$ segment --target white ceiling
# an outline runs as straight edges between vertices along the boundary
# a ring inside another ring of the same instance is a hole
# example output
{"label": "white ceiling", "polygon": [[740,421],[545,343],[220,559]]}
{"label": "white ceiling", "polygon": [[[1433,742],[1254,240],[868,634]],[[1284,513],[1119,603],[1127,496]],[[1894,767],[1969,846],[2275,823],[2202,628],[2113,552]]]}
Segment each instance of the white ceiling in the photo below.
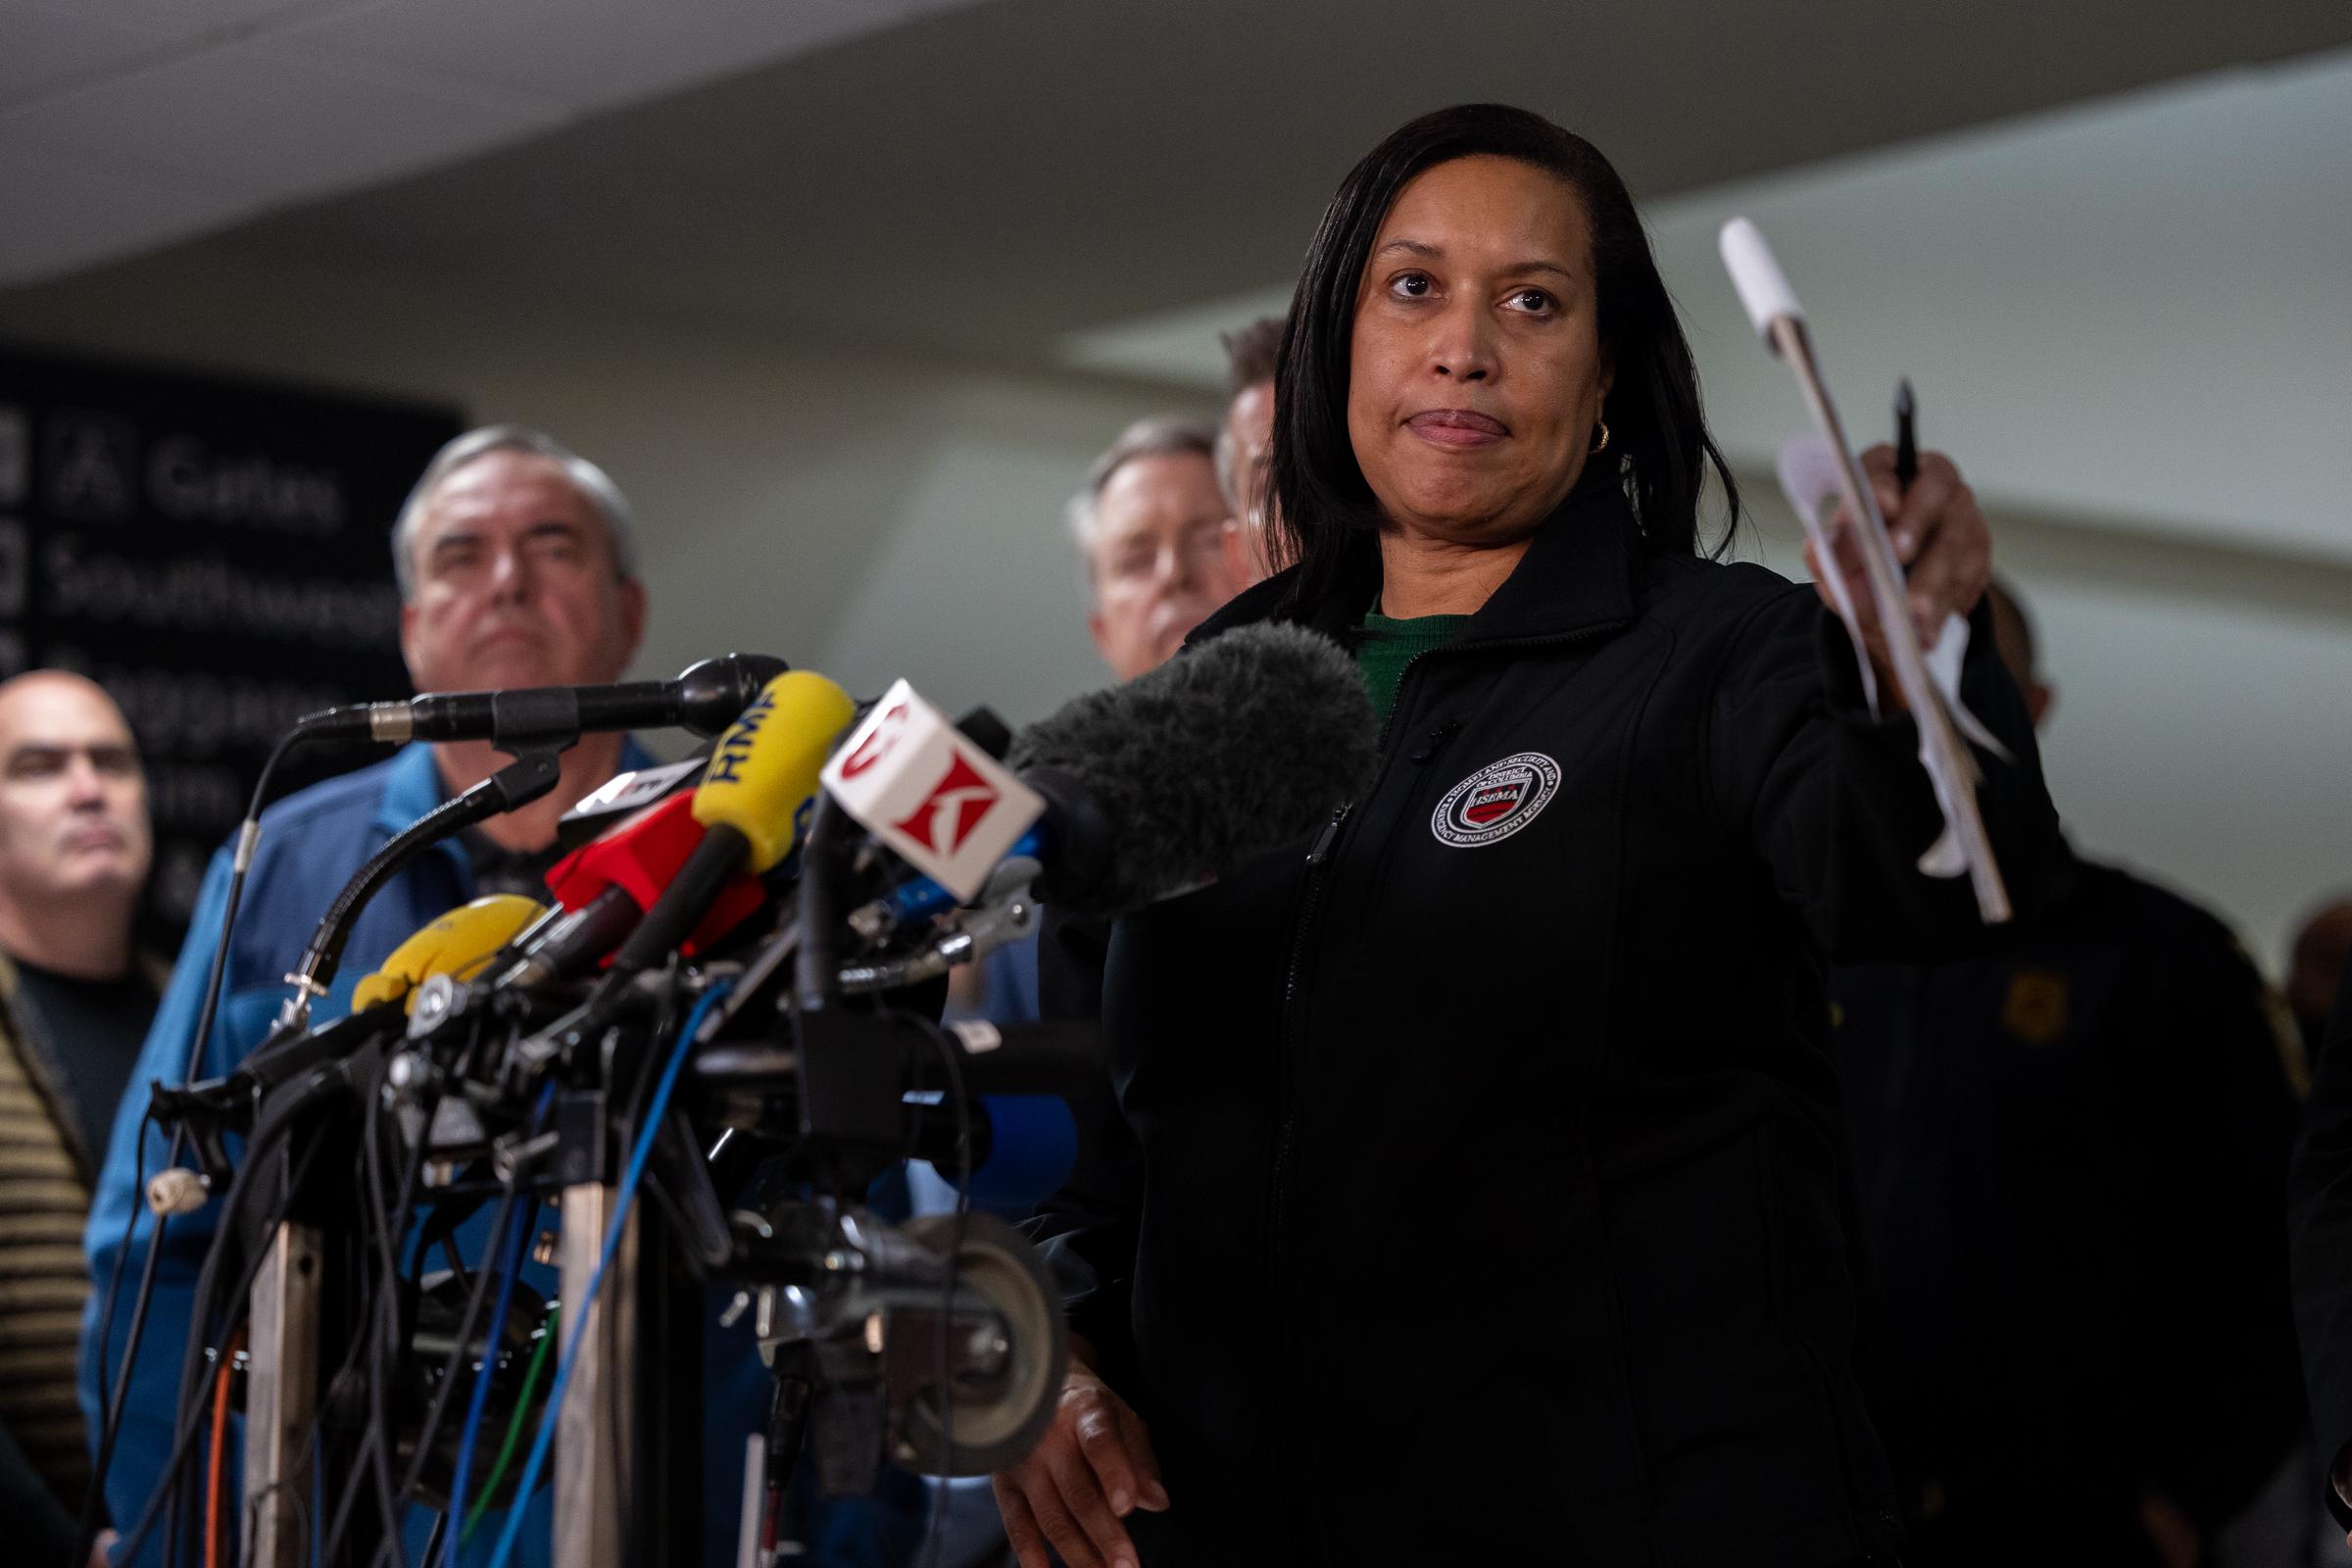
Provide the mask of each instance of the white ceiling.
{"label": "white ceiling", "polygon": [[1654,222],[1661,263],[1692,321],[1710,402],[1734,450],[1763,456],[1803,417],[1789,375],[1757,345],[1720,269],[1715,238],[1723,220],[1744,211],[1767,229],[1808,309],[1827,367],[1867,439],[1885,438],[1896,379],[1917,383],[1923,429],[1956,453],[1975,453],[1979,489],[2045,514],[2072,514],[2112,527],[2352,564],[2345,499],[2352,496],[2352,51],[2289,67],[2236,72],[1939,145],[1903,150],[1670,204]]}
{"label": "white ceiling", "polygon": [[1456,0],[1436,31],[1419,0],[66,0],[0,1],[0,289],[20,322],[90,277],[173,294],[178,264],[214,252],[239,267],[385,268],[452,289],[488,285],[723,328],[1216,387],[1219,328],[1285,305],[1289,270],[1340,172],[1379,131],[1435,103],[1493,95],[1538,107],[1593,135],[1643,198],[1730,451],[1758,469],[1798,416],[1783,371],[1753,345],[1714,258],[1713,231],[1734,211],[1764,222],[1808,303],[1834,378],[1865,430],[1898,373],[1918,382],[1933,440],[1967,458],[1981,491],[2023,509],[2338,562],[2352,561],[2340,509],[2352,477],[2352,5],[2343,0],[2246,0],[2223,13],[2201,0],[1978,0],[1965,14],[1834,0],[1768,18],[1734,0]]}
{"label": "white ceiling", "polygon": [[138,252],[279,207],[354,190],[522,140],[591,116],[754,68],[971,0],[0,0],[0,285],[28,282]]}
{"label": "white ceiling", "polygon": [[1050,364],[1065,333],[1232,295],[1286,271],[1341,172],[1386,129],[1436,104],[1490,98],[1529,105],[1593,137],[1648,201],[2224,69],[2352,45],[2347,0],[1973,0],[1964,8],[1820,0],[1795,8],[1724,0],[0,0],[0,288],[13,293],[205,233],[248,254],[477,281],[836,343]]}

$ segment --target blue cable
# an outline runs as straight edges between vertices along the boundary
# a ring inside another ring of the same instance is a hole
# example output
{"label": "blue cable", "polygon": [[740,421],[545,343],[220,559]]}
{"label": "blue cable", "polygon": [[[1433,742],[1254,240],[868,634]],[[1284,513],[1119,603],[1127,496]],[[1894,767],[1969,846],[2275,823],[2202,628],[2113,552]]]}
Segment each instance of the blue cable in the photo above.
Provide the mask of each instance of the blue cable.
{"label": "blue cable", "polygon": [[550,1387],[540,1423],[515,1493],[515,1505],[509,1508],[488,1568],[505,1568],[514,1550],[526,1510],[521,1503],[533,1494],[550,1449],[565,1392],[603,1277],[616,1250],[623,1228],[680,1071],[706,1016],[732,987],[722,980],[706,989],[686,1017],[651,1101],[620,1184],[601,1252],[576,1313],[567,1306],[568,1332],[558,1370]]}
{"label": "blue cable", "polygon": [[[483,1358],[471,1390],[451,1489],[449,1518],[462,1526],[473,1458],[492,1382],[497,1353],[512,1301],[514,1288],[528,1253],[540,1206],[535,1200],[515,1211],[521,1221],[510,1266],[500,1281],[493,1313],[486,1331]],[[453,1525],[447,1560],[462,1564],[460,1533]]]}
{"label": "blue cable", "polygon": [[[485,1353],[471,1390],[451,1489],[450,1516],[456,1525],[462,1525],[465,1515],[466,1493],[491,1384],[496,1352],[510,1309],[514,1285],[527,1256],[540,1205],[532,1201],[524,1211],[519,1203],[509,1211],[509,1224],[518,1211],[522,1219],[512,1264],[501,1280],[493,1314],[485,1334]],[[557,1087],[552,1081],[543,1086],[532,1111],[531,1127],[543,1125]],[[459,1533],[453,1530],[443,1555],[452,1565],[461,1562]],[[496,1267],[495,1256],[485,1258],[485,1266]]]}

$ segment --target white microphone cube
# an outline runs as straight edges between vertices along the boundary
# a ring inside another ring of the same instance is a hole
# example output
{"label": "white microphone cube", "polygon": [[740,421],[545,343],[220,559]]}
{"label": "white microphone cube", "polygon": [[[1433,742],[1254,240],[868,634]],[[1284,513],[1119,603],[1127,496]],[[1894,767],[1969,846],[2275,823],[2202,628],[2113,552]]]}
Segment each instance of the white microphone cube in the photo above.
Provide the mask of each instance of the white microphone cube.
{"label": "white microphone cube", "polygon": [[1044,801],[902,679],[891,688],[822,768],[821,783],[847,812],[891,850],[965,903],[979,895],[997,864],[1044,811]]}
{"label": "white microphone cube", "polygon": [[1753,327],[1768,346],[1772,346],[1771,322],[1784,317],[1801,322],[1803,316],[1792,289],[1759,228],[1744,216],[1726,222],[1719,238],[1720,253]]}

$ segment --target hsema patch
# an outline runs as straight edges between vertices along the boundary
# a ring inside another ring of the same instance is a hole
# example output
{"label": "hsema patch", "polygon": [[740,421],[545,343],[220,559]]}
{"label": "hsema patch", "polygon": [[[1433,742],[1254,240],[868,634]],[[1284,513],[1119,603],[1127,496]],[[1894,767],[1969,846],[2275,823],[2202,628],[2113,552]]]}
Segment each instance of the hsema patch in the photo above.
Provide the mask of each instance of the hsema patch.
{"label": "hsema patch", "polygon": [[1560,764],[1544,754],[1524,751],[1490,764],[1457,784],[1441,802],[1432,816],[1431,830],[1442,843],[1458,848],[1482,847],[1505,839],[1531,823],[1556,792],[1561,778]]}

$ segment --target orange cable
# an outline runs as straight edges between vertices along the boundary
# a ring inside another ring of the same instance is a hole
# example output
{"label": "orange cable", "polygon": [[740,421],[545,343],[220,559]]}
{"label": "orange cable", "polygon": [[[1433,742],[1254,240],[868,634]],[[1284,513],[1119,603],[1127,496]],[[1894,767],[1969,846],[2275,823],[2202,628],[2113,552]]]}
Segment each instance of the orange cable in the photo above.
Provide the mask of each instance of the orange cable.
{"label": "orange cable", "polygon": [[242,1338],[241,1331],[223,1348],[220,1360],[211,1427],[206,1502],[205,1568],[220,1568],[221,1538],[220,1511],[230,1382],[235,1348]]}

